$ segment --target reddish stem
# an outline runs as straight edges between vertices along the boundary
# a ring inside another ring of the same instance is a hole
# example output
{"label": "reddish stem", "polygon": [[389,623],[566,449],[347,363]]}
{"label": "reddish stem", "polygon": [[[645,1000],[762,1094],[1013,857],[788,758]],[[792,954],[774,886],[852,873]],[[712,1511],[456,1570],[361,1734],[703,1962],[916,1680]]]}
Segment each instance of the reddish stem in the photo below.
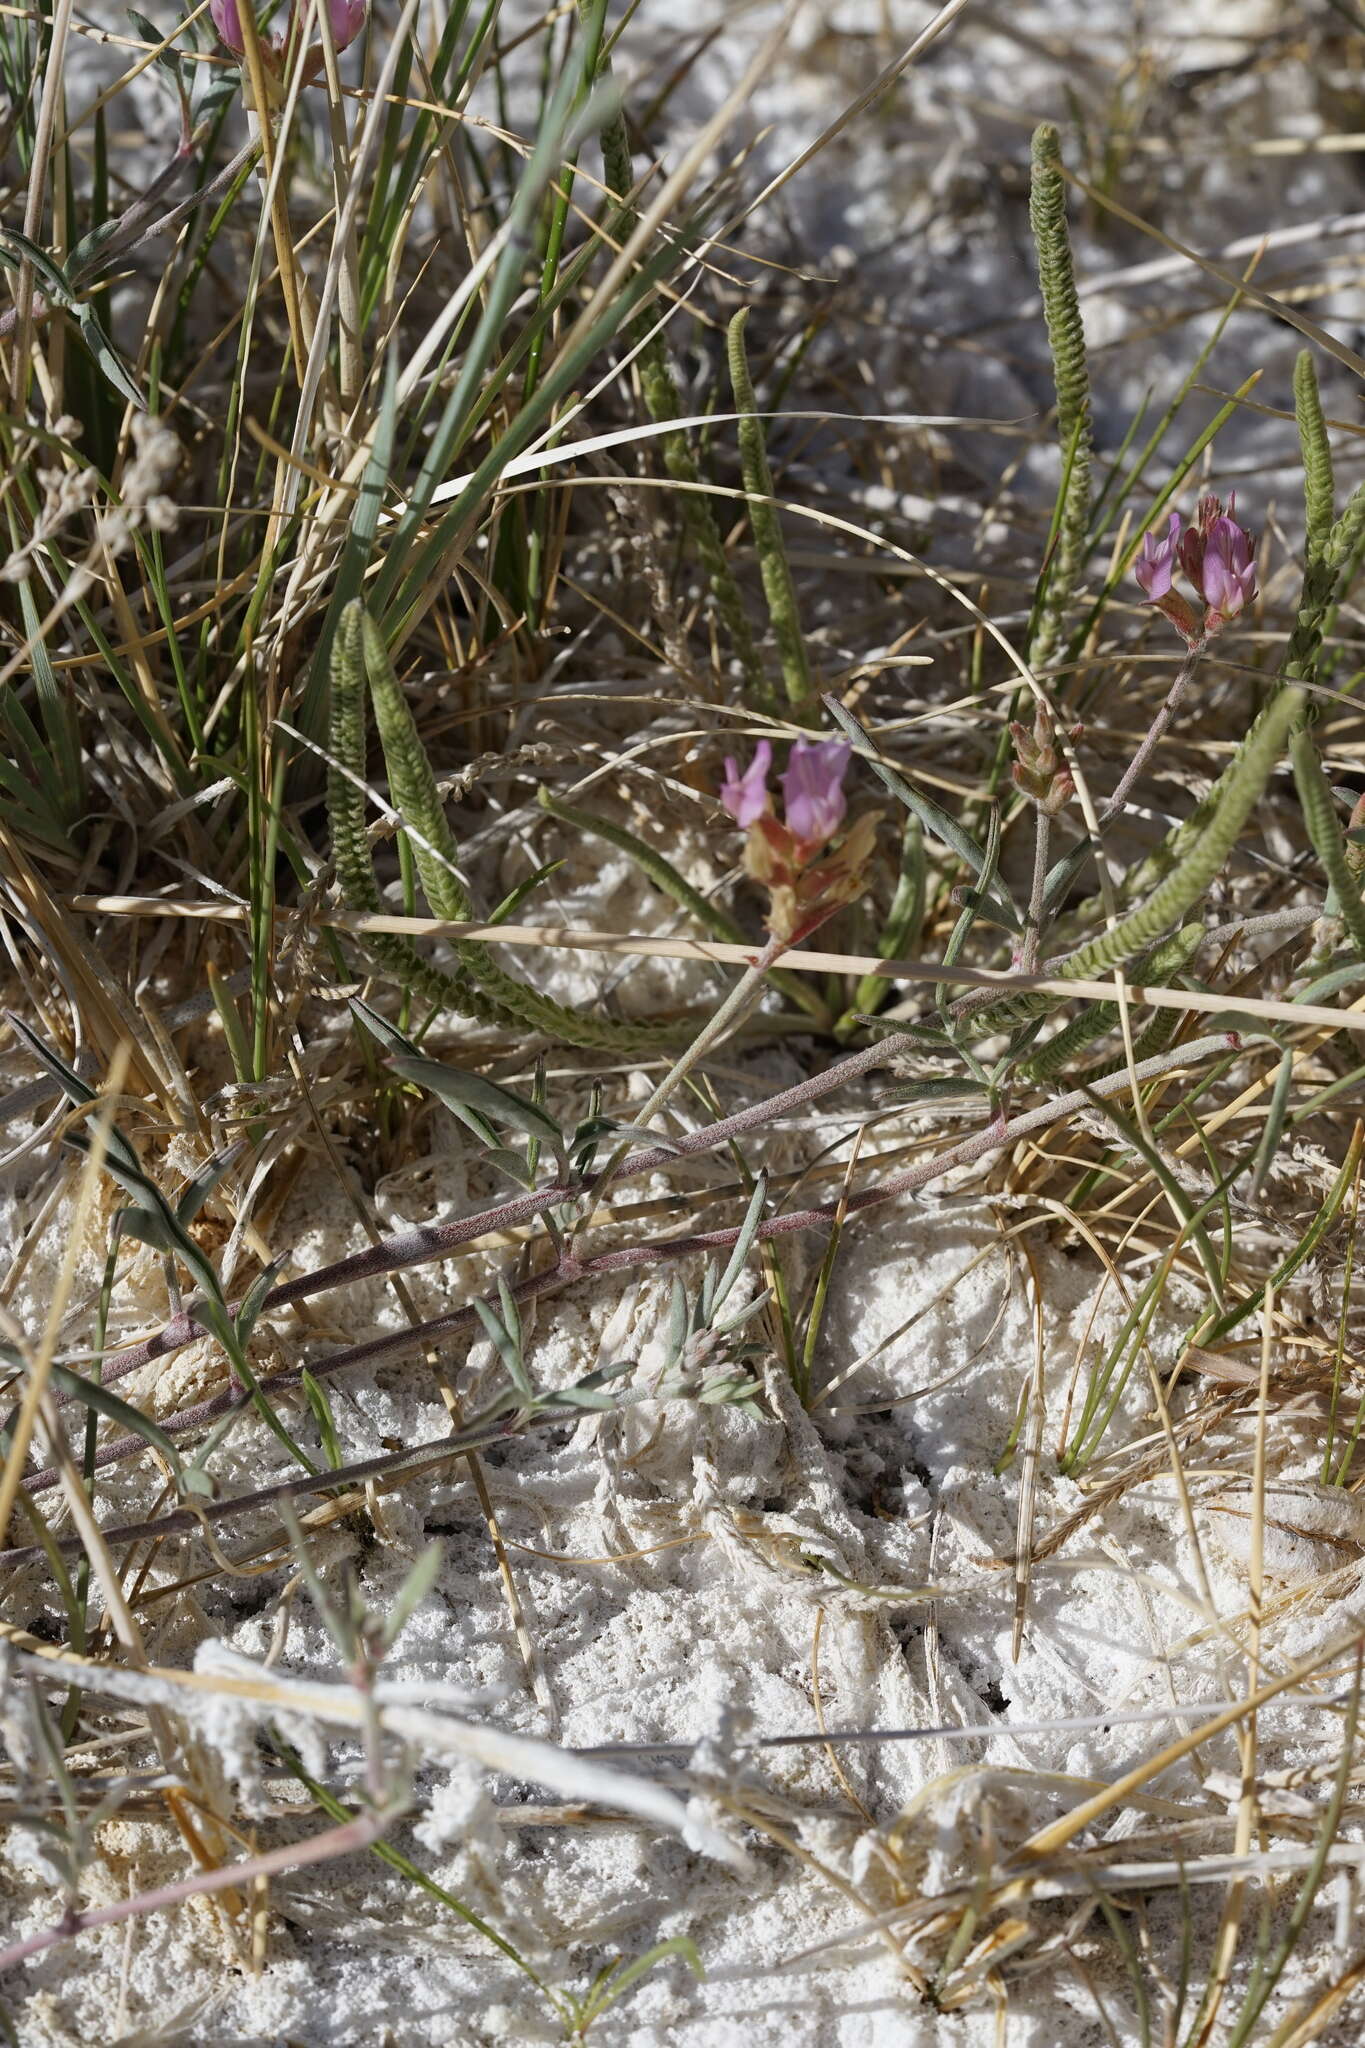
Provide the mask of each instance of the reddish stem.
{"label": "reddish stem", "polygon": [[370,1811],[347,1823],[297,1843],[229,1864],[89,1911],[68,1913],[60,1922],[0,1951],[0,1973],[82,1932],[170,1908],[194,1896],[214,1893],[368,1848],[381,1837],[396,1813],[393,1809]]}
{"label": "reddish stem", "polygon": [[[801,1232],[876,1207],[902,1194],[914,1192],[949,1173],[1088,1106],[1096,1099],[1123,1093],[1135,1078],[1139,1083],[1238,1047],[1237,1034],[1223,1031],[1170,1050],[1008,1119],[1000,1117],[944,1152],[921,1161],[883,1183],[808,1210],[790,1212],[764,1220],[756,1234],[761,1239]],[[728,1227],[620,1249],[590,1258],[568,1257],[512,1286],[511,1292],[518,1305],[582,1279],[733,1247],[741,1226]],[[483,1327],[473,1304],[342,1350],[308,1365],[314,1378],[324,1378],[354,1366],[382,1362]],[[162,1430],[172,1435],[201,1427],[231,1409],[232,1396],[222,1393],[161,1421]],[[101,1447],[95,1456],[98,1467],[122,1461],[146,1449],[141,1437],[127,1436]],[[259,1379],[258,1391],[267,1395],[295,1388],[300,1374],[291,1368]],[[330,1471],[296,1487],[299,1492],[328,1489],[345,1482],[346,1473]],[[42,1492],[59,1482],[59,1474],[51,1468],[24,1481],[29,1493]],[[158,1532],[170,1534],[176,1526],[193,1527],[200,1512],[212,1515],[212,1509],[159,1522]],[[0,1562],[17,1562],[27,1551],[0,1552]]]}
{"label": "reddish stem", "polygon": [[[396,1234],[343,1259],[282,1283],[267,1294],[262,1313],[362,1279],[382,1276],[442,1257],[486,1234],[514,1227],[589,1191],[592,1178],[564,1180],[440,1226],[422,1226]],[[793,1087],[700,1130],[626,1159],[604,1179],[604,1186],[665,1168],[679,1157],[702,1156],[733,1138],[885,1065],[915,1043],[907,1034],[894,1034]],[[145,1341],[105,1361],[101,1380],[107,1385],[211,1332],[188,1312],[182,1312]]]}

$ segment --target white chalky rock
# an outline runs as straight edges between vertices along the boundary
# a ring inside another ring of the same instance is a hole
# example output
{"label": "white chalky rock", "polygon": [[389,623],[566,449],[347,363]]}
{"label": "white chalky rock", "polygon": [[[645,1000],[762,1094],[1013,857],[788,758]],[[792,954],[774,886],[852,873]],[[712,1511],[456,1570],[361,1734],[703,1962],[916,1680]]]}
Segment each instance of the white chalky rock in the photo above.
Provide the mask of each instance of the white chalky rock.
{"label": "white chalky rock", "polygon": [[[1297,1583],[1319,1577],[1358,1562],[1365,1547],[1365,1501],[1338,1488],[1325,1487],[1313,1480],[1268,1485],[1265,1491],[1262,1554],[1265,1575]],[[1220,1493],[1208,1503],[1211,1533],[1227,1555],[1248,1566],[1251,1560],[1253,1525],[1253,1496],[1247,1488]]]}

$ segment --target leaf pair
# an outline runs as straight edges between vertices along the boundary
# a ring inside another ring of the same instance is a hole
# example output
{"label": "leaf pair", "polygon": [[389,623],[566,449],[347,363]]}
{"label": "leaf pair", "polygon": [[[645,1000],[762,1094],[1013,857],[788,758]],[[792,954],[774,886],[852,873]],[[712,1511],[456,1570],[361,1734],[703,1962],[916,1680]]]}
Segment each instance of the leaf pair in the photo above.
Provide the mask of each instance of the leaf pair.
{"label": "leaf pair", "polygon": [[139,411],[147,410],[145,398],[130,369],[101,324],[93,305],[79,295],[79,290],[59,263],[16,229],[7,226],[0,229],[0,264],[17,274],[27,259],[47,303],[66,312],[74,321],[90,355],[110,385]]}
{"label": "leaf pair", "polygon": [[[548,1144],[559,1162],[565,1159],[565,1140],[559,1126],[542,1107],[482,1077],[421,1054],[409,1038],[368,1004],[355,997],[349,1002],[354,1017],[387,1050],[389,1067],[403,1079],[437,1098],[484,1145],[487,1161],[527,1188],[534,1186],[539,1146]],[[525,1154],[506,1147],[497,1127],[500,1123],[523,1133],[530,1141]]]}
{"label": "leaf pair", "polygon": [[[351,998],[352,1015],[387,1049],[389,1067],[401,1078],[437,1098],[485,1147],[485,1160],[528,1189],[535,1187],[541,1147],[549,1145],[561,1177],[586,1178],[604,1141],[638,1140],[652,1147],[669,1142],[657,1133],[598,1114],[591,1115],[566,1132],[543,1106],[474,1073],[422,1054],[405,1034],[360,998]],[[529,1140],[524,1153],[508,1148],[496,1127],[501,1124],[521,1132]]]}

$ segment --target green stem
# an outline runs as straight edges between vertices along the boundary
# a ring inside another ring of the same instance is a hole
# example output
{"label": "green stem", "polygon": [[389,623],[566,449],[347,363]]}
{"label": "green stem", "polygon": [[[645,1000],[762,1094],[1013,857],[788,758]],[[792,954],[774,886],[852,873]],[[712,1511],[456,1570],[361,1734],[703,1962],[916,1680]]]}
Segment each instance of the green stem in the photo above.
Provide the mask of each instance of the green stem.
{"label": "green stem", "polygon": [[[662,456],[669,475],[680,486],[682,518],[709,584],[714,603],[729,636],[745,680],[746,693],[758,703],[763,697],[762,670],[739,588],[727,559],[724,544],[710,503],[700,489],[703,479],[693,448],[682,430],[662,436]],[[640,345],[638,359],[641,389],[650,418],[657,422],[678,418],[683,410],[669,359],[666,338],[656,327],[648,306],[631,322],[630,335]],[[628,241],[641,219],[632,197],[635,180],[625,118],[619,111],[608,117],[599,134],[606,184],[618,207],[606,233],[618,246]],[[591,22],[591,0],[578,0],[580,16],[588,26]],[[602,63],[599,78],[610,77],[610,58]]]}
{"label": "green stem", "polygon": [[777,644],[788,701],[794,716],[804,722],[813,722],[818,706],[778,511],[774,502],[775,490],[744,343],[744,331],[748,316],[747,307],[736,314],[729,325],[727,345],[729,366],[738,417],[738,439],[748,508],[770,619]]}

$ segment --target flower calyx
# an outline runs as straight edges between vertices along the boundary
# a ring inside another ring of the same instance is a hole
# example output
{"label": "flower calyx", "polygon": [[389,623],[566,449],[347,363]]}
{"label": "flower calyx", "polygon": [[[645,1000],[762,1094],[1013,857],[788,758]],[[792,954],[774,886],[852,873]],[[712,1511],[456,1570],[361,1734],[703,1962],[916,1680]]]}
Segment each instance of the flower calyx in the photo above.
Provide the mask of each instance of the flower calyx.
{"label": "flower calyx", "polygon": [[767,782],[772,763],[772,743],[763,739],[743,773],[734,757],[726,757],[726,775],[719,792],[723,806],[746,833],[744,864],[746,872],[768,890],[770,896],[769,931],[792,944],[811,934],[836,910],[862,893],[876,842],[877,813],[862,813],[843,829],[848,808],[843,783],[852,752],[846,741],[793,741],[781,782],[783,816],[779,820]]}
{"label": "flower calyx", "polygon": [[[1059,742],[1059,735],[1047,704],[1038,703],[1032,728],[1018,721],[1012,721],[1009,728],[1016,755],[1011,772],[1015,787],[1049,817],[1058,815],[1075,793],[1074,777]],[[1084,731],[1078,724],[1066,729],[1060,737],[1075,743]]]}
{"label": "flower calyx", "polygon": [[[1227,511],[1215,495],[1200,497],[1193,522],[1184,523],[1179,512],[1170,513],[1164,533],[1158,528],[1147,532],[1134,566],[1134,575],[1145,596],[1170,619],[1191,649],[1197,648],[1243,612],[1257,596],[1254,537],[1235,520],[1235,494],[1229,497]],[[1200,610],[1172,586],[1178,566],[1201,602]]]}

